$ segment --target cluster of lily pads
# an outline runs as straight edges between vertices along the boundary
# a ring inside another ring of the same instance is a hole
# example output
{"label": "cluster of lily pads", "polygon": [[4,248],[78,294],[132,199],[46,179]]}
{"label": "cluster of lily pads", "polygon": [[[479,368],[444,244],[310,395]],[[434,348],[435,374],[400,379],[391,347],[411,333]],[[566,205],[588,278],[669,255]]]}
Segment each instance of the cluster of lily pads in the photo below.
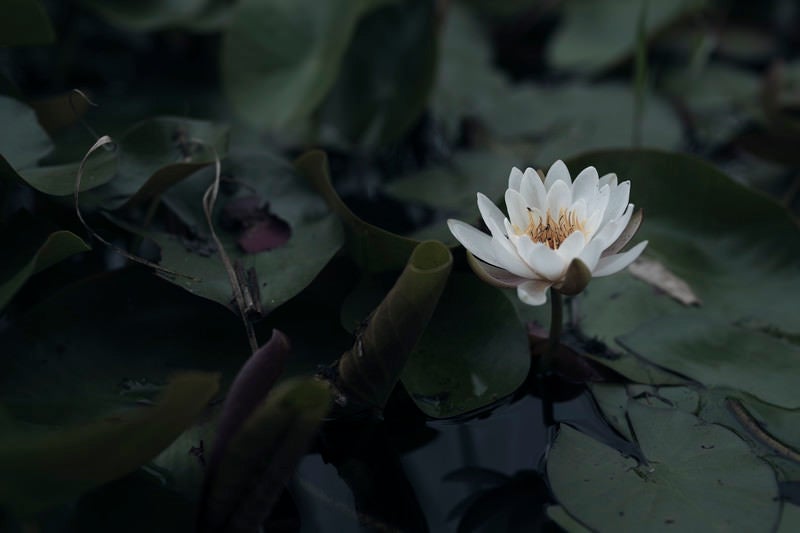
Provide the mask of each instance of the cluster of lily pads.
{"label": "cluster of lily pads", "polygon": [[[292,476],[310,455],[332,464],[355,498],[351,526],[436,529],[436,520],[422,511],[397,453],[424,449],[437,420],[476,425],[536,396],[552,435],[543,453],[531,449],[528,468],[509,476],[475,465],[448,478],[482,488],[453,511],[464,530],[554,522],[567,531],[613,530],[794,531],[800,522],[800,399],[795,388],[800,370],[800,230],[796,216],[778,201],[698,157],[680,153],[680,124],[670,106],[643,84],[633,91],[622,82],[513,83],[492,64],[480,17],[503,19],[523,8],[489,3],[367,0],[326,2],[198,1],[144,8],[119,0],[85,4],[110,23],[138,32],[173,27],[221,34],[222,86],[238,117],[229,122],[158,115],[89,134],[83,123],[102,122],[111,103],[75,90],[44,100],[29,99],[4,78],[0,88],[0,240],[5,258],[0,265],[0,527],[87,531],[158,526],[173,530],[246,531],[280,527],[283,512],[310,498],[334,508],[347,498],[316,493],[314,483]],[[747,108],[727,130],[707,126],[753,94],[697,93],[712,76],[747,77],[728,64],[704,67],[695,60],[683,71],[670,73],[662,91],[683,95],[703,147],[739,143],[774,164],[794,168],[790,146],[800,131],[790,111],[794,67],[770,69],[762,108]],[[664,40],[704,4],[630,1],[597,12],[584,2],[566,3],[548,57],[558,69],[595,75]],[[54,35],[40,2],[20,2],[36,31],[1,32],[11,45],[42,44]],[[552,408],[574,385],[604,423],[601,432]],[[422,162],[394,158],[415,129],[432,121],[438,136]],[[561,209],[582,214],[562,225],[569,233],[548,233],[547,220]],[[378,474],[395,486],[386,509],[371,496]],[[568,295],[564,316],[543,305],[547,291]],[[603,48],[593,45],[604,15],[617,21]],[[548,166],[561,157],[550,178],[510,167]],[[391,30],[397,39],[379,56],[372,46]],[[379,216],[358,204],[375,188]],[[551,190],[576,177],[567,202]],[[547,343],[546,326],[561,332],[558,344]],[[525,499],[534,491],[543,504],[532,509]],[[628,191],[646,222],[628,206]],[[387,158],[401,171],[382,172]],[[622,251],[639,227],[634,247]],[[766,190],[781,181],[769,174]]]}

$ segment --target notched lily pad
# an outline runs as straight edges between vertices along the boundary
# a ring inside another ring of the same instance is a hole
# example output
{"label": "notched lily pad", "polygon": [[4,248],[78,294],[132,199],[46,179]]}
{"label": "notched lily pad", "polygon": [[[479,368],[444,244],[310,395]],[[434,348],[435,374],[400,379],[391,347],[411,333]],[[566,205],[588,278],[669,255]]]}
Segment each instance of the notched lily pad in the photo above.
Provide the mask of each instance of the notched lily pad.
{"label": "notched lily pad", "polygon": [[721,426],[705,423],[694,416],[675,409],[660,409],[629,403],[628,416],[645,460],[628,457],[568,426],[562,426],[548,457],[547,473],[553,493],[570,515],[593,529],[613,531],[667,531],[676,530],[729,531],[733,529],[770,532],[778,522],[781,505],[778,499],[778,485],[772,469],[752,452],[746,443],[731,431]]}

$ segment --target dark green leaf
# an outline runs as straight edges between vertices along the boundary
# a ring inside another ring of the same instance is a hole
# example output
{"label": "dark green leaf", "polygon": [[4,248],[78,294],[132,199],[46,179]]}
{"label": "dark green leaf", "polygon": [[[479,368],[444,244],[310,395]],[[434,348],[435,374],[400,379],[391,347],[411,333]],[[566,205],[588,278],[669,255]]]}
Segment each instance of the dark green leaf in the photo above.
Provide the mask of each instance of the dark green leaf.
{"label": "dark green leaf", "polygon": [[203,373],[187,373],[175,376],[154,405],[115,415],[85,426],[44,433],[21,429],[5,433],[0,444],[0,503],[23,513],[30,513],[69,499],[92,487],[117,478],[131,472],[154,457],[190,425],[204,409],[218,388],[218,375]]}
{"label": "dark green leaf", "polygon": [[[12,98],[0,95],[0,119],[5,125],[0,131],[0,164],[4,167],[9,166],[17,170],[29,167],[52,151],[52,144],[49,137],[39,123],[33,109]],[[12,169],[2,168],[3,177],[10,178],[9,171]],[[4,20],[12,20],[14,17],[3,17]]]}
{"label": "dark green leaf", "polygon": [[4,16],[0,18],[0,46],[41,45],[52,44],[56,38],[54,30],[43,4],[38,0],[6,0],[3,5]]}

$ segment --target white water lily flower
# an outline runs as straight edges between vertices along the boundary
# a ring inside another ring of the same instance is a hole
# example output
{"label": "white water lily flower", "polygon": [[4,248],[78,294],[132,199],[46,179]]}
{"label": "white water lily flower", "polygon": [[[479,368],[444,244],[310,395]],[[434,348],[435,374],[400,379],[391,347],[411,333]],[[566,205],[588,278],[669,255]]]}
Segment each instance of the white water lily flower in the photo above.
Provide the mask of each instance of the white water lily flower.
{"label": "white water lily flower", "polygon": [[630,181],[618,183],[616,173],[599,177],[596,169],[590,166],[581,171],[573,182],[565,164],[559,160],[552,165],[544,180],[530,167],[524,173],[516,168],[512,169],[505,197],[508,217],[485,195],[478,193],[478,207],[491,236],[459,220],[449,219],[448,225],[455,238],[471,253],[470,262],[477,274],[486,281],[501,287],[516,287],[519,298],[528,305],[541,305],[547,301],[546,292],[550,287],[565,294],[575,294],[581,291],[592,277],[608,276],[625,268],[639,256],[647,245],[647,240],[622,253],[617,253],[630,241],[641,223],[641,210],[634,214],[633,205],[629,203]]}

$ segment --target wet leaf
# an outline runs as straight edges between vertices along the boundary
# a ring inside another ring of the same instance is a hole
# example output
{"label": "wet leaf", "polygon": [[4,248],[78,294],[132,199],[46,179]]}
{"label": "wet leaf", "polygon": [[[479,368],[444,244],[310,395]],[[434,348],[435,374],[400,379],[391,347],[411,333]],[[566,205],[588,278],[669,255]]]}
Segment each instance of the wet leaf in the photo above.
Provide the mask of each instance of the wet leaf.
{"label": "wet leaf", "polygon": [[402,376],[403,384],[420,409],[429,416],[436,418],[452,417],[480,408],[511,394],[526,379],[530,364],[530,357],[526,332],[515,319],[513,307],[500,291],[483,283],[471,274],[452,274],[431,323],[410,357]]}
{"label": "wet leaf", "polygon": [[257,407],[231,439],[219,463],[218,474],[212,481],[201,504],[200,531],[253,531],[263,522],[307,449],[329,407],[330,393],[326,384],[310,378],[286,381],[275,388]]}
{"label": "wet leaf", "polygon": [[305,153],[296,162],[297,171],[305,177],[325,200],[330,208],[341,220],[347,231],[347,242],[350,253],[361,268],[372,272],[398,269],[403,268],[409,256],[420,241],[401,236],[372,225],[357,217],[341,199],[332,185],[326,153],[316,150]]}
{"label": "wet leaf", "polygon": [[290,2],[274,0],[245,0],[239,3],[223,39],[222,50],[222,70],[223,84],[236,110],[242,118],[261,128],[272,129],[295,125],[307,119],[320,104],[335,83],[344,57],[358,22],[366,13],[388,2],[385,0],[334,0],[322,4],[308,0]]}
{"label": "wet leaf", "polygon": [[363,406],[380,410],[384,406],[405,368],[409,357],[426,328],[436,308],[452,267],[452,257],[448,248],[436,241],[427,241],[418,245],[412,254],[407,265],[385,298],[365,320],[366,324],[362,331],[357,331],[355,345],[339,359],[336,386],[349,397]]}
{"label": "wet leaf", "polygon": [[13,46],[44,45],[53,43],[56,37],[53,27],[42,2],[38,0],[7,0],[2,7],[6,15],[0,20],[0,46]]}
{"label": "wet leaf", "polygon": [[184,373],[173,378],[154,405],[114,415],[85,426],[42,433],[20,430],[5,433],[0,446],[0,502],[22,513],[30,513],[67,500],[92,487],[117,478],[131,472],[154,457],[192,423],[203,410],[218,388],[218,375],[204,373]]}
{"label": "wet leaf", "polygon": [[771,468],[752,453],[746,443],[729,430],[721,426],[704,423],[695,417],[675,409],[658,409],[631,403],[628,407],[628,414],[646,462],[639,462],[567,426],[562,426],[548,457],[547,472],[554,495],[570,514],[593,529],[608,530],[664,531],[672,529],[701,529],[705,531],[728,531],[735,527],[752,531],[770,531],[778,522],[780,511],[777,482]]}
{"label": "wet leaf", "polygon": [[[260,199],[268,200],[270,212],[290,226],[291,237],[277,248],[261,251],[266,239],[273,243],[271,232],[263,239],[257,239],[254,248],[249,248],[247,239],[251,237],[236,230],[230,231],[216,224],[217,232],[232,261],[240,260],[246,270],[254,267],[263,309],[268,312],[278,307],[306,287],[340,248],[343,238],[339,221],[326,207],[323,200],[311,191],[287,161],[269,152],[231,155],[223,172],[244,185],[230,194],[221,194],[218,203],[223,211],[228,203],[240,203],[242,197],[251,197],[254,193]],[[124,227],[150,238],[161,248],[160,266],[191,277],[175,277],[168,274],[158,274],[192,293],[233,308],[233,294],[227,274],[209,239],[209,234],[200,206],[203,193],[213,178],[213,169],[206,169],[173,189],[165,197],[164,202],[190,226],[190,235],[186,237],[158,231],[143,230],[130,225]]]}
{"label": "wet leaf", "polygon": [[6,230],[5,235],[0,235],[0,245],[9,257],[5,260],[0,268],[0,311],[4,308],[30,277],[75,254],[90,250],[89,246],[78,236],[68,231],[57,231],[49,234],[43,231],[36,225],[34,220],[27,220],[26,228],[21,228],[13,225]]}

